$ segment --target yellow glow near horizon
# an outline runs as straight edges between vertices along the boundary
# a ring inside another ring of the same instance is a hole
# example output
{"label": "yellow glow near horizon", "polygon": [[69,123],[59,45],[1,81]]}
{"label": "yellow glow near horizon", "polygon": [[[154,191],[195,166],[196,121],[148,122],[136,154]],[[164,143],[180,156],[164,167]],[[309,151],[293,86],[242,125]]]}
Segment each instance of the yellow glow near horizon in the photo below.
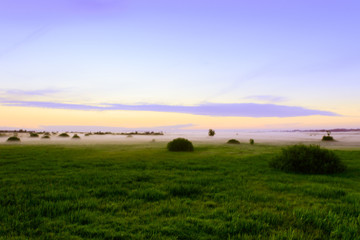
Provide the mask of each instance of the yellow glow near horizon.
{"label": "yellow glow near horizon", "polygon": [[88,111],[57,109],[34,108],[28,107],[10,107],[0,106],[1,117],[0,120],[0,127],[29,128],[38,128],[42,126],[96,126],[117,127],[136,128],[166,126],[185,124],[193,124],[194,126],[187,129],[205,129],[209,128],[222,129],[286,129],[309,128],[318,128],[357,127],[360,121],[360,117],[344,116],[338,116],[334,117],[324,116],[292,117],[281,118],[273,117],[260,118],[240,117],[215,117],[176,113],[141,111]]}

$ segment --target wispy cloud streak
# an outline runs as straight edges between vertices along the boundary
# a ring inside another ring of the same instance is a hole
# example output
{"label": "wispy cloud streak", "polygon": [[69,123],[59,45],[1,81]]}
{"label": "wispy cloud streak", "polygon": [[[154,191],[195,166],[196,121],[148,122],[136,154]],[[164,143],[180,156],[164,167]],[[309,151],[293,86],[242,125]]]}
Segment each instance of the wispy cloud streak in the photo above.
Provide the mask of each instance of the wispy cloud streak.
{"label": "wispy cloud streak", "polygon": [[5,106],[32,107],[44,108],[61,109],[93,111],[123,110],[132,111],[143,111],[166,112],[181,113],[197,115],[232,117],[293,117],[317,115],[330,116],[340,116],[334,112],[309,109],[301,107],[270,104],[244,103],[211,103],[193,106],[155,105],[157,104],[141,105],[109,104],[105,104],[97,106],[82,104],[59,103],[53,102],[29,101],[18,101],[0,100],[0,103]]}
{"label": "wispy cloud streak", "polygon": [[253,96],[249,96],[244,99],[246,99],[262,101],[271,102],[281,102],[286,101],[286,98],[278,96],[266,95],[255,95]]}
{"label": "wispy cloud streak", "polygon": [[37,29],[32,32],[24,38],[14,43],[10,46],[0,51],[0,57],[6,56],[8,54],[16,50],[24,45],[28,44],[28,43],[38,39],[44,35],[49,31],[49,28],[44,26],[42,27]]}
{"label": "wispy cloud streak", "polygon": [[14,89],[10,89],[8,90],[4,90],[4,93],[7,94],[21,96],[43,96],[52,94],[61,92],[60,90],[52,89],[48,89],[30,90],[22,90]]}

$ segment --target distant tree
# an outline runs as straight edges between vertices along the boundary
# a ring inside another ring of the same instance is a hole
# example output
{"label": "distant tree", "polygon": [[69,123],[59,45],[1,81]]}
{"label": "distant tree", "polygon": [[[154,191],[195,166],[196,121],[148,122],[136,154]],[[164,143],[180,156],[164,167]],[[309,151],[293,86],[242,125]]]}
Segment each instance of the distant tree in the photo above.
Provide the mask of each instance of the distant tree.
{"label": "distant tree", "polygon": [[327,130],[327,132],[326,130],[327,136],[325,134],[322,138],[322,141],[334,141],[334,139],[331,135],[331,131]]}
{"label": "distant tree", "polygon": [[208,135],[210,136],[214,136],[215,135],[215,131],[213,129],[209,129]]}

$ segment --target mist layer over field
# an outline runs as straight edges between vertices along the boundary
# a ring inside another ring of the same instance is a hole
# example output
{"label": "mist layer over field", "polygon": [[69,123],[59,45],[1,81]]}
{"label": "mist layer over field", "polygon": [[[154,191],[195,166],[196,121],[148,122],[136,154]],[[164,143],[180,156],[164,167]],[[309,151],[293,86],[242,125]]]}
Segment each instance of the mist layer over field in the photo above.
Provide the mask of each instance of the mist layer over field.
{"label": "mist layer over field", "polygon": [[[145,143],[153,141],[160,142],[167,142],[178,137],[186,138],[192,141],[203,143],[214,143],[219,144],[224,143],[233,138],[238,140],[242,143],[248,143],[250,139],[254,139],[256,143],[280,145],[294,144],[298,143],[322,145],[333,148],[339,147],[344,148],[353,148],[360,147],[360,132],[335,132],[331,134],[334,137],[335,141],[329,142],[322,142],[321,139],[327,133],[319,132],[289,132],[249,131],[217,131],[214,137],[209,137],[206,130],[202,131],[198,131],[176,132],[165,132],[164,135],[131,135],[131,138],[126,135],[117,135],[113,134],[85,136],[85,133],[69,133],[70,137],[66,138],[59,137],[58,134],[50,136],[50,139],[42,139],[40,134],[40,138],[31,138],[28,133],[21,133],[17,134],[21,140],[21,144],[126,144]],[[14,135],[8,132],[5,136],[0,137],[0,143],[6,143],[7,137],[5,137]],[[75,134],[78,134],[81,138],[76,140],[70,138]]]}

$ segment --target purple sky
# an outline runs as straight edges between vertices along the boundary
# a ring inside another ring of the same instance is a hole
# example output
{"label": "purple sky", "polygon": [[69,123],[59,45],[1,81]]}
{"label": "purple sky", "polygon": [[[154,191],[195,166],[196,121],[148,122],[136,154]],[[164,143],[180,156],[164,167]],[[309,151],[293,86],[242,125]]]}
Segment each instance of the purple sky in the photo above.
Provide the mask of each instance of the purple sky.
{"label": "purple sky", "polygon": [[[338,117],[339,121],[332,127],[343,127],[360,119],[360,102],[358,90],[360,86],[360,2],[356,0],[337,1],[333,0],[257,0],[253,1],[225,0],[186,0],[180,1],[150,0],[1,0],[0,5],[0,107],[28,107],[94,111],[118,110],[174,112],[208,116],[265,117],[292,117],[322,115],[330,118]],[[109,103],[98,107],[97,103]]]}

